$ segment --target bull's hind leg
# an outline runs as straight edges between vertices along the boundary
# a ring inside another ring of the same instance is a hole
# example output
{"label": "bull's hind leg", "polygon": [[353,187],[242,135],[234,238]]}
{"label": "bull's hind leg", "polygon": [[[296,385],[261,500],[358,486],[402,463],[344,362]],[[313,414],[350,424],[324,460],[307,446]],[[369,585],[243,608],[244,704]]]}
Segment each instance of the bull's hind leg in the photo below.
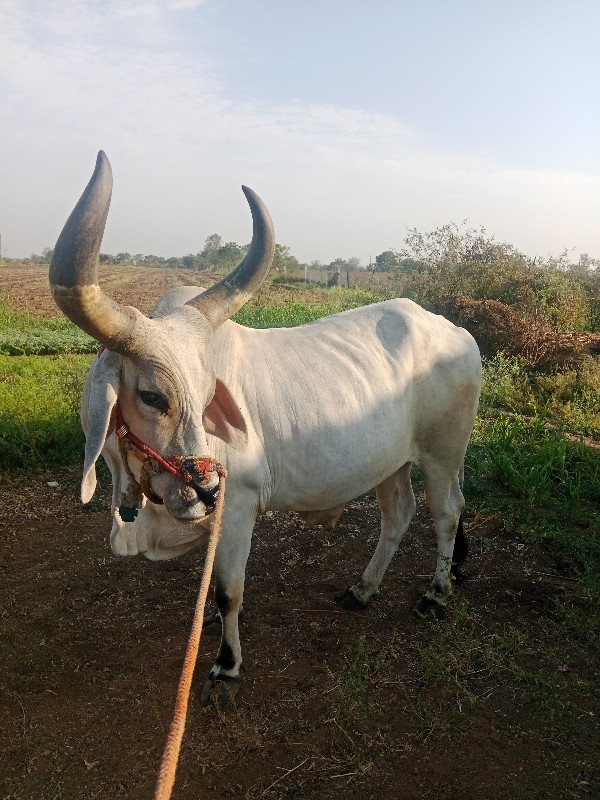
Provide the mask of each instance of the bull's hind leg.
{"label": "bull's hind leg", "polygon": [[416,505],[411,483],[411,463],[407,463],[397,472],[376,487],[376,492],[381,514],[381,534],[375,551],[359,582],[355,585],[349,587],[338,600],[345,609],[352,610],[364,608],[372,596],[376,595],[387,568],[401,541],[407,531],[416,509]]}
{"label": "bull's hind leg", "polygon": [[442,611],[451,592],[452,580],[459,575],[458,568],[467,556],[468,546],[462,525],[462,512],[465,505],[461,487],[462,481],[462,470],[452,478],[444,467],[431,466],[427,467],[423,466],[423,472],[426,497],[434,522],[437,540],[437,559],[435,575],[429,590],[421,599],[416,607],[416,611],[423,612],[429,609],[436,611]]}

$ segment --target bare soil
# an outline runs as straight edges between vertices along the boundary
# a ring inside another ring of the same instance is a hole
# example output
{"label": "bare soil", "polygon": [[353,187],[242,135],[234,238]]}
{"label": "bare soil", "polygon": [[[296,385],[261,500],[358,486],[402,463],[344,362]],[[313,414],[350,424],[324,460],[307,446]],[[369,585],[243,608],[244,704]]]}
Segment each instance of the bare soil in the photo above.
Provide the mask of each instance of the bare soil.
{"label": "bare soil", "polygon": [[[110,297],[120,303],[134,306],[146,314],[157,300],[168,290],[179,286],[190,285],[208,287],[224,276],[215,273],[197,270],[115,265],[117,266],[98,266],[99,283]],[[62,314],[52,297],[48,281],[48,265],[15,263],[0,268],[0,299],[6,300],[14,310],[28,312],[42,318],[58,317]],[[268,293],[274,302],[283,301],[286,297],[314,299],[314,292],[274,283],[259,291],[257,297],[261,297],[261,291]]]}
{"label": "bare soil", "polygon": [[[422,619],[410,611],[430,581],[434,563],[432,528],[420,494],[418,516],[386,576],[380,596],[362,613],[343,612],[333,598],[361,573],[378,539],[375,497],[368,494],[348,506],[334,532],[309,528],[293,513],[278,513],[259,519],[249,563],[241,634],[246,668],[243,687],[232,709],[222,712],[200,708],[199,692],[219,643],[210,628],[202,639],[198,683],[192,698],[174,794],[176,800],[207,798],[340,798],[502,800],[599,797],[598,658],[573,635],[558,636],[552,613],[556,599],[568,594],[574,566],[515,536],[497,516],[468,519],[471,545],[470,578],[458,589],[444,621]],[[78,504],[79,469],[64,468],[30,475],[3,475],[1,495],[0,797],[4,800],[49,800],[152,797],[172,709],[203,561],[200,549],[170,563],[117,558],[110,552],[108,482],[87,511]],[[509,669],[501,654],[516,631],[521,633],[511,657],[520,669]],[[489,657],[494,642],[505,642],[496,662]],[[437,654],[442,667],[430,667]]]}

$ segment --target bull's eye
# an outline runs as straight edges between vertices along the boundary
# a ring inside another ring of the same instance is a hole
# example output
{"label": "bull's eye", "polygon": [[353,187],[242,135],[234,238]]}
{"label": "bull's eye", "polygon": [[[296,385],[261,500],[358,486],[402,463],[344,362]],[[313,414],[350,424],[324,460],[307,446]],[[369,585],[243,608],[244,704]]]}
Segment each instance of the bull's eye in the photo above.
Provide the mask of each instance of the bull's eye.
{"label": "bull's eye", "polygon": [[168,411],[168,401],[162,394],[152,391],[140,390],[139,395],[143,403],[148,406],[164,412]]}

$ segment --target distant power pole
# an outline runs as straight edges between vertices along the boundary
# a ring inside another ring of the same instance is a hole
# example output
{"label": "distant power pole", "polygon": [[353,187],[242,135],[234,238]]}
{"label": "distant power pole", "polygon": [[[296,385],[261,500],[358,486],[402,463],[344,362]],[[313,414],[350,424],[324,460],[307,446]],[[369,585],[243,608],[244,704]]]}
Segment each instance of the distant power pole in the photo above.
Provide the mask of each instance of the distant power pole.
{"label": "distant power pole", "polygon": [[2,257],[2,237],[0,232],[0,268],[3,264]]}

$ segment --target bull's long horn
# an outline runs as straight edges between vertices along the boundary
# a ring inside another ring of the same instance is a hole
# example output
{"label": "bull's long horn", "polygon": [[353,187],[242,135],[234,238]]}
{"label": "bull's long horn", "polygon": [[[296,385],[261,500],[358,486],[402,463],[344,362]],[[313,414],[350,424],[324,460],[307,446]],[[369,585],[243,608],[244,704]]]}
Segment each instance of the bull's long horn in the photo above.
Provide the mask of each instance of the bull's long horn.
{"label": "bull's long horn", "polygon": [[112,188],[112,173],[109,161],[104,152],[99,151],[94,173],[80,199],[67,221],[57,241],[50,264],[49,277],[52,294],[58,306],[75,324],[110,349],[119,352],[128,352],[131,348],[131,333],[137,313],[133,308],[120,305],[104,294],[98,284],[97,261],[110,204]]}
{"label": "bull's long horn", "polygon": [[275,248],[275,239],[272,221],[268,210],[257,194],[247,187],[242,187],[251,210],[253,221],[253,238],[248,252],[239,266],[226,277],[201,294],[186,303],[195,307],[207,317],[215,329],[231,316],[250,299],[264,281],[271,267]]}

